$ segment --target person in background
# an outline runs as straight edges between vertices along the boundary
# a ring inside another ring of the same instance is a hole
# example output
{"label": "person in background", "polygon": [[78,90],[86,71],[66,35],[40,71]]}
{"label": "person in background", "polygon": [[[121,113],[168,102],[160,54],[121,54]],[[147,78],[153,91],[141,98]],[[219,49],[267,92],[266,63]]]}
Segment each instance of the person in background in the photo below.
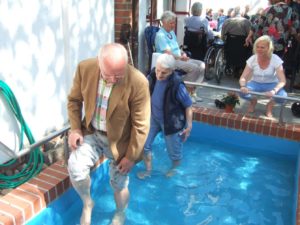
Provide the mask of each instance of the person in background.
{"label": "person in background", "polygon": [[200,16],[202,15],[203,6],[202,3],[199,2],[195,2],[192,6],[191,10],[192,12],[192,16],[190,17],[186,17],[185,20],[185,24],[186,28],[190,31],[196,32],[200,32],[200,28],[203,27],[205,32],[207,35],[207,41],[209,42],[213,40],[214,39],[214,35],[212,30],[209,25],[208,21],[204,16]]}
{"label": "person in background", "polygon": [[206,18],[208,21],[212,21],[213,20],[213,16],[212,12],[213,14],[213,10],[214,9],[210,8],[206,10]]}
{"label": "person in background", "polygon": [[285,0],[286,4],[287,4],[296,12],[299,17],[300,15],[300,0],[293,0],[295,1],[291,0]]}
{"label": "person in background", "polygon": [[251,24],[249,20],[241,16],[240,11],[240,7],[234,7],[234,16],[226,20],[225,21],[222,27],[221,34],[221,38],[225,41],[224,50],[226,61],[226,71],[232,71],[235,78],[240,78],[241,72],[245,66],[245,62],[251,55],[251,48],[247,46],[244,46],[245,40],[251,28]]}
{"label": "person in background", "polygon": [[245,5],[245,8],[243,14],[242,12],[242,16],[248,20],[250,20],[250,16],[248,14],[250,10],[250,6],[249,5]]}
{"label": "person in background", "polygon": [[[174,30],[176,22],[176,16],[173,12],[169,11],[165,11],[161,17],[162,26],[156,34],[155,41],[155,46],[156,52],[160,53],[164,53],[171,54],[176,60],[176,69],[184,71],[186,73],[184,76],[184,81],[188,81],[201,83],[204,78],[205,67],[205,63],[199,60],[191,59],[185,53],[180,50]],[[199,101],[203,100],[197,96],[196,89],[195,87],[190,87],[190,93],[192,97],[194,102]]]}
{"label": "person in background", "polygon": [[260,23],[259,21],[263,15],[265,10],[265,9],[261,7],[259,8],[258,8],[255,14],[251,16],[250,20],[251,24],[251,26],[255,26],[259,23]]}
{"label": "person in background", "polygon": [[[297,31],[297,35],[295,35],[296,38],[293,46],[293,42],[291,39],[291,45],[287,47],[290,48],[292,48],[294,52],[294,56],[292,57],[295,57],[294,60],[290,61],[290,62],[295,69],[295,71],[298,71],[299,73],[300,67],[300,23]],[[288,4],[292,9],[294,13],[298,18],[299,23],[300,21],[299,22],[300,16],[300,0],[286,0],[286,4]],[[298,81],[299,82],[295,84],[294,83],[293,88],[298,89],[300,89],[299,75],[297,79]],[[290,57],[289,53],[288,55],[287,53],[287,57]]]}
{"label": "person in background", "polygon": [[183,155],[182,149],[183,143],[189,136],[192,129],[192,102],[185,86],[180,76],[174,71],[176,67],[176,61],[170,54],[162,54],[158,56],[156,64],[155,71],[153,70],[148,77],[151,96],[151,121],[150,130],[144,149],[144,162],[146,167],[146,171],[139,172],[137,176],[141,179],[151,176],[152,166],[152,143],[159,132],[163,133],[169,158],[172,160],[172,164],[171,169],[167,172],[166,176],[172,176],[175,171],[175,168],[179,165]]}
{"label": "person in background", "polygon": [[248,59],[244,70],[241,76],[239,81],[241,93],[241,97],[251,102],[250,103],[247,112],[250,113],[254,112],[257,102],[257,98],[248,93],[250,91],[258,92],[262,92],[271,99],[266,106],[266,116],[273,118],[272,111],[275,101],[278,103],[283,103],[284,100],[276,98],[275,95],[286,97],[287,95],[286,91],[282,88],[286,85],[286,81],[281,58],[273,53],[274,48],[272,40],[269,36],[263,35],[256,40],[254,44],[253,49],[254,54]]}
{"label": "person in background", "polygon": [[247,37],[248,34],[251,28],[251,24],[250,21],[241,16],[240,9],[240,7],[235,7],[234,10],[234,16],[226,20],[225,21],[222,27],[221,34],[222,39],[225,40],[226,38],[225,36],[229,34],[232,35],[243,36]]}
{"label": "person in background", "polygon": [[227,12],[226,19],[224,20],[231,18],[233,15],[234,17],[234,8],[229,8]]}
{"label": "person in background", "polygon": [[217,32],[220,32],[222,28],[224,22],[227,18],[224,14],[224,8],[223,10],[222,8],[218,10],[217,26]]}
{"label": "person in background", "polygon": [[128,64],[128,58],[126,49],[121,44],[111,43],[103,46],[99,51],[98,57],[85,60],[79,63],[76,72],[71,90],[68,96],[68,115],[71,128],[69,133],[68,144],[72,151],[68,161],[68,169],[72,184],[83,202],[83,208],[80,223],[82,225],[87,225],[91,224],[91,216],[94,203],[91,198],[90,191],[91,182],[89,173],[92,166],[103,156],[110,158],[109,170],[111,187],[113,187],[116,206],[116,211],[111,223],[113,225],[120,225],[124,223],[125,217],[125,212],[129,199],[129,192],[128,188],[129,178],[128,174],[135,163],[141,159],[143,147],[148,134],[150,121],[150,98],[147,80],[143,74]]}
{"label": "person in background", "polygon": [[278,55],[278,56],[282,58],[284,54],[285,50],[288,45],[288,41],[290,36],[296,36],[299,28],[299,18],[295,10],[288,6],[285,2],[278,0],[269,0],[270,6],[261,17],[257,24],[252,24],[252,27],[245,41],[245,43],[247,46],[251,44],[259,37],[263,35],[268,35],[271,37],[274,44],[274,53]]}

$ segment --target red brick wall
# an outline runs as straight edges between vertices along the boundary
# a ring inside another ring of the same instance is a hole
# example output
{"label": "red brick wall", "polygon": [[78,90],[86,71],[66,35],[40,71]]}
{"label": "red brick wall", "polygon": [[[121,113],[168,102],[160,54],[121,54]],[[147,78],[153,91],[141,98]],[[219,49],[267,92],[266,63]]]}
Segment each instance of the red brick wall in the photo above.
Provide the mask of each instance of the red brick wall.
{"label": "red brick wall", "polygon": [[119,42],[120,36],[121,25],[125,23],[130,24],[132,27],[132,0],[115,0],[115,42]]}

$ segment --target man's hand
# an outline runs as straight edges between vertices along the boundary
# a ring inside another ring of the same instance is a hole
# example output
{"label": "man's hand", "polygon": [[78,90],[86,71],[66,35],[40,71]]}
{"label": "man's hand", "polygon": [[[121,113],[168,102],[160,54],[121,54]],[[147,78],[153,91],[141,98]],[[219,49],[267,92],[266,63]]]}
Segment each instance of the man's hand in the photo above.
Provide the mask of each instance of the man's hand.
{"label": "man's hand", "polygon": [[134,162],[133,162],[129,160],[125,157],[123,157],[121,161],[119,163],[117,167],[118,169],[121,174],[125,174],[129,173],[129,172],[134,165]]}
{"label": "man's hand", "polygon": [[68,144],[72,151],[77,149],[77,147],[83,143],[83,138],[82,131],[78,129],[70,131],[70,133],[68,139]]}
{"label": "man's hand", "polygon": [[246,47],[251,46],[253,45],[252,38],[252,36],[249,37],[249,35],[245,40],[244,46]]}

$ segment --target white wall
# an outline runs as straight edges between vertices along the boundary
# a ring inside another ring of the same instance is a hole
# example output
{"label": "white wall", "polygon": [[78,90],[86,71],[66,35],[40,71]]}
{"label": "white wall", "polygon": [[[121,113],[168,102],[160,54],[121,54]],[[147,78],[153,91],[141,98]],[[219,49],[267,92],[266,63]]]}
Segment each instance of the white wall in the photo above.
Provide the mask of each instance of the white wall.
{"label": "white wall", "polygon": [[140,0],[139,3],[139,18],[138,25],[139,29],[138,34],[138,44],[139,42],[138,51],[138,69],[144,73],[146,73],[147,69],[147,56],[146,58],[147,51],[146,53],[147,46],[145,41],[145,37],[144,32],[146,25],[146,17],[148,9],[148,3],[146,3],[146,5],[144,0]]}
{"label": "white wall", "polygon": [[[53,130],[60,129],[67,123],[66,101],[68,93],[72,83],[73,76],[77,63],[84,58],[95,57],[99,48],[102,44],[114,41],[114,0],[109,0],[34,0],[9,0],[0,2],[0,77],[13,91],[18,101],[24,118],[37,141]],[[5,104],[2,97],[0,97],[0,142],[17,151],[19,142],[18,137],[19,132],[18,125]],[[4,161],[4,153],[0,151],[0,163]]]}

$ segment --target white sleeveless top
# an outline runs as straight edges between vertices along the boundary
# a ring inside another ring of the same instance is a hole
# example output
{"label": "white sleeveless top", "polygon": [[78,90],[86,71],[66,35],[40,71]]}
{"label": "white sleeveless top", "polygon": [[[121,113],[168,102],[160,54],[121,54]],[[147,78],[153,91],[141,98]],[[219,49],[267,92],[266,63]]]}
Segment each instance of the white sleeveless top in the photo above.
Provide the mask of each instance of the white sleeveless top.
{"label": "white sleeveless top", "polygon": [[277,74],[276,73],[276,69],[281,66],[283,62],[280,57],[274,54],[272,54],[269,66],[265,69],[261,69],[258,63],[257,59],[257,55],[253,55],[246,61],[247,65],[251,68],[253,75],[251,80],[252,80],[259,83],[269,83],[278,82]]}

